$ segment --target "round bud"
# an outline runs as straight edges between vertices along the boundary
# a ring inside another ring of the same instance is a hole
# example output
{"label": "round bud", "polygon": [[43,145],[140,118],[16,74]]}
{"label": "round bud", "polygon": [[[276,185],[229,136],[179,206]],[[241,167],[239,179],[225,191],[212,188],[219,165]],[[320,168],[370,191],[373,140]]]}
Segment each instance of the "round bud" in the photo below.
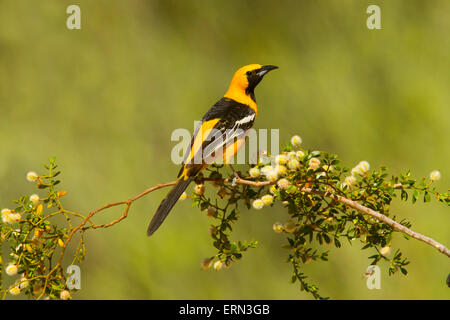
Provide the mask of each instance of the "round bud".
{"label": "round bud", "polygon": [[18,270],[18,267],[14,264],[9,264],[5,269],[7,275],[12,276],[16,275]]}
{"label": "round bud", "polygon": [[255,201],[254,199],[252,206],[253,204],[253,208],[257,210],[261,210],[264,206],[264,202],[260,199],[256,199]]}
{"label": "round bud", "polygon": [[271,195],[268,194],[263,196],[262,195],[261,199],[264,204],[265,205],[267,206],[272,204],[273,202],[274,197]]}
{"label": "round bud", "polygon": [[441,176],[441,175],[440,171],[436,170],[435,170],[430,173],[430,179],[432,182],[440,180]]}
{"label": "round bud", "polygon": [[293,159],[289,160],[289,161],[287,165],[290,170],[296,170],[300,165],[299,161],[296,159]]}
{"label": "round bud", "polygon": [[281,189],[286,190],[290,187],[290,183],[287,179],[283,178],[283,179],[278,180],[277,184]]}
{"label": "round bud", "polygon": [[218,271],[222,268],[224,263],[223,262],[222,260],[218,260],[220,261],[216,261],[214,264],[214,270]]}
{"label": "round bud", "polygon": [[249,173],[252,178],[256,178],[259,177],[261,173],[259,169],[255,167],[254,167],[250,169],[249,172]]}
{"label": "round bud", "polygon": [[316,158],[311,158],[309,162],[309,166],[308,170],[309,169],[315,170],[319,168],[320,164],[320,160]]}
{"label": "round bud", "polygon": [[205,190],[205,188],[204,184],[196,184],[194,188],[194,192],[198,195],[200,195],[200,196],[204,194]]}
{"label": "round bud", "polygon": [[65,300],[67,300],[71,298],[70,291],[66,290],[64,290],[60,292],[60,299]]}
{"label": "round bud", "polygon": [[38,180],[39,177],[37,173],[33,171],[31,171],[27,173],[26,177],[28,181],[33,182],[37,180]]}
{"label": "round bud", "polygon": [[273,228],[274,232],[279,233],[281,233],[284,229],[282,224],[278,222],[277,222],[273,224]]}
{"label": "round bud", "polygon": [[300,148],[302,141],[301,137],[297,135],[294,135],[291,139],[291,144],[294,146],[298,148]]}

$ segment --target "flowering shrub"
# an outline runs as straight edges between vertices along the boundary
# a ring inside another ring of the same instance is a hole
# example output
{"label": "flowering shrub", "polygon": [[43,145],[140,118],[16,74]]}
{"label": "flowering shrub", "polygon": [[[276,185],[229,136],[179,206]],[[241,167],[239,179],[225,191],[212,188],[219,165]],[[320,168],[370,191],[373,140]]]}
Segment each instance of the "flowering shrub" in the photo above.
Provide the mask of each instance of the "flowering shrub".
{"label": "flowering shrub", "polygon": [[[319,245],[332,244],[339,249],[342,241],[360,241],[363,249],[371,249],[370,262],[372,266],[386,261],[390,275],[399,272],[406,276],[408,261],[398,248],[391,256],[392,236],[394,232],[402,231],[407,239],[413,237],[431,244],[446,255],[450,254],[449,250],[435,241],[410,230],[411,225],[406,219],[397,220],[394,215],[391,219],[390,204],[396,198],[406,201],[410,198],[414,204],[421,197],[425,203],[431,201],[432,195],[436,200],[450,205],[449,193],[439,193],[433,186],[433,182],[439,179],[440,175],[439,171],[433,171],[430,176],[430,181],[423,179],[417,181],[411,178],[410,172],[396,176],[389,174],[386,166],[371,171],[368,161],[362,161],[350,170],[342,166],[336,155],[331,155],[325,152],[301,150],[301,137],[294,136],[281,154],[269,158],[250,168],[247,173],[231,180],[222,177],[222,166],[213,165],[208,168],[209,173],[199,179],[203,187],[204,180],[212,180],[219,190],[227,189],[227,197],[220,202],[214,197],[194,193],[192,197],[194,204],[207,211],[212,209],[218,214],[211,216],[215,221],[210,230],[210,234],[217,252],[214,256],[206,259],[202,266],[208,269],[214,260],[228,267],[235,261],[240,259],[244,251],[257,246],[257,241],[241,241],[235,242],[230,239],[233,224],[238,220],[239,205],[243,205],[260,211],[267,206],[273,206],[278,200],[288,213],[284,222],[274,222],[273,231],[286,237],[287,261],[293,268],[291,283],[299,282],[301,289],[311,293],[316,298],[324,298],[319,294],[317,285],[307,283],[307,277],[301,270],[302,264],[317,260],[328,261],[328,250],[314,249]],[[220,270],[214,263],[214,269]]]}
{"label": "flowering shrub", "polygon": [[[3,290],[3,282],[1,293],[4,298],[8,291],[12,295],[23,293],[33,298],[69,298],[70,294],[66,289],[66,278],[62,269],[61,262],[67,243],[71,238],[70,234],[73,229],[72,218],[82,216],[64,209],[61,203],[61,199],[67,191],[57,191],[56,186],[61,182],[55,178],[60,174],[54,159],[50,159],[50,163],[45,166],[49,173],[40,176],[34,172],[29,172],[26,177],[28,181],[35,183],[37,188],[47,193],[42,198],[38,195],[24,196],[15,201],[15,209],[2,209],[2,223],[0,227],[2,244],[7,243],[10,247],[9,256],[10,260],[5,270],[8,276],[15,276],[20,275],[10,287]],[[73,262],[82,262],[84,255],[84,243],[81,236],[73,257]],[[61,228],[57,222],[62,215],[68,225]]]}
{"label": "flowering shrub", "polygon": [[[291,283],[299,283],[300,289],[309,292],[316,298],[322,298],[315,284],[311,284],[301,268],[303,264],[317,260],[328,261],[328,250],[315,248],[327,244],[334,244],[338,249],[343,241],[360,241],[363,249],[372,250],[369,257],[371,265],[386,262],[390,275],[399,272],[406,275],[408,262],[399,249],[391,253],[393,232],[402,232],[407,239],[412,237],[430,244],[444,254],[450,257],[450,251],[443,245],[410,229],[411,224],[404,219],[400,220],[390,213],[390,204],[396,198],[414,203],[420,199],[427,203],[433,198],[449,206],[450,202],[449,193],[439,193],[432,184],[440,178],[440,171],[432,171],[429,179],[413,180],[409,172],[394,176],[384,166],[373,171],[367,161],[362,161],[350,170],[341,166],[338,157],[325,152],[301,150],[301,137],[294,136],[281,154],[264,158],[245,173],[238,172],[226,177],[223,165],[212,165],[198,176],[191,196],[184,192],[179,200],[190,198],[213,222],[209,230],[216,252],[213,256],[204,259],[201,266],[205,269],[212,268],[217,271],[229,267],[243,256],[244,252],[257,246],[257,241],[231,241],[232,225],[238,221],[241,206],[258,210],[280,203],[288,213],[284,222],[273,222],[273,231],[286,238],[287,262],[292,265]],[[85,231],[100,228],[108,228],[125,219],[133,202],[155,190],[176,184],[172,182],[157,185],[128,200],[108,204],[85,215],[64,209],[61,198],[68,192],[57,189],[59,182],[56,178],[60,173],[53,157],[45,167],[47,172],[44,176],[31,171],[26,176],[45,196],[35,195],[19,197],[13,209],[2,209],[1,214],[1,248],[8,247],[9,259],[5,265],[0,259],[0,292],[1,296],[24,294],[31,298],[70,299],[71,295],[62,265],[66,251],[70,251],[72,264],[82,262],[86,250],[83,236]],[[115,206],[125,206],[123,215],[107,224],[97,225],[91,220],[97,213]],[[5,286],[3,282],[4,273],[13,280],[13,284]],[[209,194],[213,186],[216,195]]]}

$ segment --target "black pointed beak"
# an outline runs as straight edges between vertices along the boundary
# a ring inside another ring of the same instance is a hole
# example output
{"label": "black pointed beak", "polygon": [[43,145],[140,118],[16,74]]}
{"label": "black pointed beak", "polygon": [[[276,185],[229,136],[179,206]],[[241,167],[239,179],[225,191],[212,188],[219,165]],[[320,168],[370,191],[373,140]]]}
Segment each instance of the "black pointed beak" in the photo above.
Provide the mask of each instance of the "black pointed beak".
{"label": "black pointed beak", "polygon": [[273,69],[278,69],[278,67],[273,65],[265,65],[263,66],[262,66],[258,72],[257,71],[258,76],[262,77],[263,76],[270,71],[275,70]]}

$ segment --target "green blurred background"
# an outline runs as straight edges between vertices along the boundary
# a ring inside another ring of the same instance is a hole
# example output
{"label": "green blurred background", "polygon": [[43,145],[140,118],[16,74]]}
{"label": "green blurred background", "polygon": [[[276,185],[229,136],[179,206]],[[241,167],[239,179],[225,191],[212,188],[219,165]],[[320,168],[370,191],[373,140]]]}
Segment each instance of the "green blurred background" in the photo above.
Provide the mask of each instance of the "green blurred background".
{"label": "green blurred background", "polygon": [[[414,177],[427,176],[434,169],[441,170],[443,178],[436,184],[444,192],[449,184],[450,48],[450,1],[363,1],[359,0],[313,1],[142,1],[75,1],[47,0],[42,2],[1,0],[0,8],[0,207],[7,207],[22,194],[35,193],[33,186],[24,179],[28,170],[43,171],[41,164],[54,154],[62,170],[63,188],[70,192],[64,199],[66,207],[85,213],[106,203],[125,199],[157,183],[174,180],[179,168],[170,161],[171,133],[175,128],[189,128],[225,92],[232,75],[238,67],[251,63],[279,65],[280,69],[270,74],[256,90],[260,113],[255,128],[280,128],[281,141],[286,141],[295,133],[303,138],[305,148],[337,153],[349,168],[361,160],[368,160],[374,168],[384,163],[397,174],[411,167]],[[257,239],[261,243],[231,268],[219,272],[200,270],[200,260],[215,253],[208,234],[210,220],[188,201],[179,202],[161,229],[150,239],[145,234],[148,222],[167,190],[161,190],[135,203],[128,219],[110,229],[87,233],[87,258],[82,267],[82,290],[73,296],[79,299],[311,299],[289,282],[291,268],[285,261],[287,252],[279,247],[286,238],[271,231],[273,222],[287,220],[287,213],[278,207],[257,212],[244,210],[233,237],[237,239]],[[359,243],[339,249],[330,248],[330,261],[307,264],[304,269],[319,286],[323,295],[338,299],[448,299],[450,295],[445,280],[450,270],[448,258],[429,246],[414,240],[406,241],[397,233],[393,249],[400,247],[411,261],[408,276],[387,276],[387,268],[382,269],[381,290],[368,290],[363,276],[371,251],[361,251]],[[413,229],[450,245],[448,208],[440,204],[414,206],[396,201],[392,212],[413,222]],[[66,29],[66,6],[77,3],[81,8],[82,30]],[[381,6],[382,30],[368,30],[366,8],[370,3]],[[107,222],[120,215],[121,210],[108,210],[96,222]]]}

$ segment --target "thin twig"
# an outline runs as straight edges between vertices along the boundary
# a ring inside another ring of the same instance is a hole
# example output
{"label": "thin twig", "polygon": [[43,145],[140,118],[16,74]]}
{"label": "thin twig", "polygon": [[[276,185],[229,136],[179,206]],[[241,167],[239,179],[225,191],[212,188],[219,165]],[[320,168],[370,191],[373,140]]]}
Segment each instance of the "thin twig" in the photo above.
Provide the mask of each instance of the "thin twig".
{"label": "thin twig", "polygon": [[[130,208],[133,202],[156,190],[166,187],[175,185],[176,181],[164,183],[147,189],[139,194],[125,201],[118,202],[105,205],[89,213],[77,227],[72,230],[63,246],[57,265],[53,269],[51,273],[55,271],[60,266],[65,250],[75,233],[81,229],[85,230],[91,228],[107,228],[113,226],[127,217]],[[414,231],[382,214],[375,211],[347,198],[328,192],[307,187],[303,187],[301,191],[306,193],[315,194],[330,198],[343,204],[373,217],[378,220],[383,222],[397,230],[416,239],[424,242],[432,246],[442,253],[450,257],[450,250],[442,244],[429,237],[423,235]],[[117,219],[107,224],[99,225],[92,224],[91,226],[84,227],[87,222],[96,214],[106,209],[122,205],[126,205],[123,215]],[[275,182],[264,181],[262,182],[246,180],[241,178],[228,179],[202,178],[198,181],[212,181],[224,183],[233,183],[233,179],[236,184],[258,187],[262,187],[275,184]]]}

